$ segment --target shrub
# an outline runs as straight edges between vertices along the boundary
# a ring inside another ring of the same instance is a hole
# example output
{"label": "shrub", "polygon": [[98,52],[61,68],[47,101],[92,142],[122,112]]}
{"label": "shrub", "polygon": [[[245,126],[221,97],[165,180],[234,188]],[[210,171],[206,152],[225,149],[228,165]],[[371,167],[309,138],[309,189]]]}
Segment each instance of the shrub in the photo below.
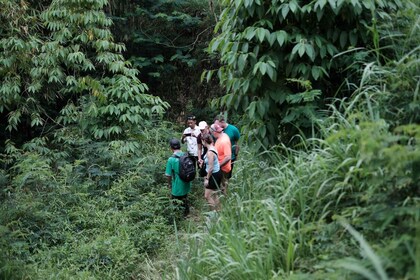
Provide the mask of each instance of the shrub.
{"label": "shrub", "polygon": [[[191,240],[188,257],[179,264],[178,278],[243,279],[247,278],[264,279],[356,279],[360,278],[377,279],[415,279],[419,278],[418,241],[420,194],[418,186],[420,159],[420,129],[414,109],[420,104],[418,98],[418,65],[418,42],[414,49],[406,50],[396,61],[390,60],[384,65],[379,62],[366,65],[361,78],[362,82],[349,101],[341,101],[339,110],[332,106],[330,117],[318,123],[324,139],[301,139],[300,150],[279,146],[258,155],[254,152],[248,155],[243,153],[237,165],[231,189],[235,194],[228,198],[220,215],[207,223],[205,231]],[[418,30],[418,16],[412,18],[413,30]],[[414,45],[408,35],[408,45]]]}
{"label": "shrub", "polygon": [[124,279],[135,277],[141,269],[138,265],[155,256],[167,246],[167,236],[173,233],[173,224],[176,214],[171,203],[163,174],[166,161],[170,154],[167,141],[175,131],[165,123],[161,123],[159,127],[132,134],[131,139],[126,141],[94,142],[74,134],[70,136],[66,130],[42,139],[37,138],[18,149],[10,141],[6,149],[9,153],[5,157],[7,184],[2,190],[2,202],[0,208],[0,277],[9,279],[31,277],[39,279],[48,278],[101,278]]}
{"label": "shrub", "polygon": [[[224,8],[215,31],[219,32],[209,46],[209,52],[219,55],[222,65],[219,69],[209,71],[205,74],[208,81],[216,70],[221,84],[226,90],[226,95],[213,102],[215,106],[223,107],[238,114],[244,114],[243,128],[250,139],[258,138],[264,146],[287,142],[298,132],[312,133],[314,124],[325,116],[319,109],[328,104],[331,97],[344,98],[352,92],[343,87],[343,82],[357,83],[358,76],[352,74],[360,67],[360,62],[374,61],[378,58],[380,50],[377,22],[390,20],[390,14],[404,6],[400,0],[377,1],[369,0],[359,1],[327,0],[305,1],[287,0],[281,1],[239,0],[237,1],[222,1]],[[371,51],[358,52],[366,49]]]}

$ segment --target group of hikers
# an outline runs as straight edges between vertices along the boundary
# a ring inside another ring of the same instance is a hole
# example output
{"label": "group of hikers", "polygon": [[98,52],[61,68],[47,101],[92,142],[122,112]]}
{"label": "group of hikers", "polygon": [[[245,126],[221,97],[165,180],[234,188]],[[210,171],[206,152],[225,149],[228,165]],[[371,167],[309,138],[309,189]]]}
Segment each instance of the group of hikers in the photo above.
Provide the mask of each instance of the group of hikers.
{"label": "group of hikers", "polygon": [[[181,201],[181,205],[185,216],[190,212],[188,200],[188,194],[191,189],[191,181],[184,178],[180,166],[183,166],[183,158],[189,158],[194,166],[194,173],[197,168],[200,177],[204,177],[204,196],[212,210],[218,211],[220,208],[219,194],[227,195],[228,181],[231,177],[234,163],[238,156],[239,150],[238,141],[240,137],[240,133],[237,127],[227,122],[223,115],[215,116],[214,123],[209,126],[206,121],[200,121],[197,126],[195,116],[191,115],[187,117],[187,128],[184,130],[180,141],[174,138],[169,141],[169,145],[173,154],[167,161],[165,173],[168,180],[168,185],[171,190],[172,199]],[[181,149],[181,143],[186,145],[187,151],[185,154]]]}

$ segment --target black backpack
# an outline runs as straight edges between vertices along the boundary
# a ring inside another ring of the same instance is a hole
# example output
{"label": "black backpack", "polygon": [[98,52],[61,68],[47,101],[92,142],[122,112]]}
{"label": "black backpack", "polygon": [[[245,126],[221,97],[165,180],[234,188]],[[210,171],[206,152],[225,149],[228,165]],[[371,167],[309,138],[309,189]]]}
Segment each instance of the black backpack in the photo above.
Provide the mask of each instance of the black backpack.
{"label": "black backpack", "polygon": [[185,154],[182,156],[175,155],[173,156],[179,159],[179,167],[178,174],[181,180],[185,182],[190,182],[195,178],[196,174],[196,167],[195,162],[192,158]]}

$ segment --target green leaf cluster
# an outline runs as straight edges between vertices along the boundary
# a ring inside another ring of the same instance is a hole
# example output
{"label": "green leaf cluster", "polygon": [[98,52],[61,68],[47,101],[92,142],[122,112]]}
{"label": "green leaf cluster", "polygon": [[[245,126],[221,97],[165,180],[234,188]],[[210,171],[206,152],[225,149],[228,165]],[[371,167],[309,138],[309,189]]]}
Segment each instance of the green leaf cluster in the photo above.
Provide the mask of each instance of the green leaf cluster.
{"label": "green leaf cluster", "polygon": [[[179,279],[199,279],[207,277],[211,279],[416,279],[420,277],[419,263],[420,195],[419,189],[420,169],[420,122],[418,112],[412,110],[419,106],[418,92],[419,86],[419,7],[412,6],[395,14],[395,26],[388,30],[389,34],[399,34],[398,44],[392,45],[390,57],[382,57],[383,65],[379,62],[366,63],[359,84],[350,98],[331,106],[331,115],[318,122],[323,137],[307,139],[300,137],[298,148],[291,148],[283,144],[260,153],[243,149],[241,159],[235,163],[235,171],[229,185],[230,194],[220,215],[210,216],[205,229],[191,241],[186,259],[179,264]],[[300,102],[306,95],[291,95],[289,102]],[[252,107],[258,112],[258,104]]]}
{"label": "green leaf cluster", "polygon": [[7,130],[12,131],[20,128],[76,124],[87,135],[97,138],[115,138],[124,137],[129,129],[136,126],[141,126],[143,121],[162,115],[169,105],[157,97],[146,93],[148,87],[138,79],[138,71],[121,55],[126,46],[114,42],[110,29],[112,22],[103,11],[108,1],[52,1],[49,5],[43,6],[30,5],[25,2],[8,1],[3,0],[5,8],[1,10],[0,18],[3,28],[0,43],[0,63],[1,83],[0,112],[8,115]]}
{"label": "green leaf cluster", "polygon": [[[115,24],[112,29],[116,39],[125,42],[127,49],[124,55],[139,70],[142,81],[146,82],[153,93],[171,104],[171,108],[167,110],[167,116],[173,119],[185,114],[196,113],[198,118],[203,119],[209,117],[202,113],[204,108],[208,106],[208,100],[215,95],[220,96],[217,82],[210,85],[203,85],[199,83],[200,74],[207,65],[213,63],[203,50],[211,39],[215,21],[214,17],[209,7],[214,1],[197,0],[193,1],[141,0],[143,1],[119,1],[110,3],[109,13],[114,20]],[[190,107],[195,108],[193,113]]]}
{"label": "green leaf cluster", "polygon": [[130,140],[100,141],[84,138],[73,131],[58,131],[55,137],[36,138],[19,148],[9,140],[6,147],[7,155],[2,153],[0,179],[3,184],[0,189],[0,278],[10,279],[27,278],[102,278],[123,279],[140,277],[148,261],[167,247],[173,247],[168,237],[174,233],[173,223],[179,219],[177,212],[169,197],[166,178],[163,176],[164,164],[170,155],[167,139],[173,137],[174,129],[170,124],[161,123],[159,128],[150,126],[148,130],[137,130]]}
{"label": "green leaf cluster", "polygon": [[[304,131],[314,125],[315,120],[324,117],[318,110],[328,103],[327,99],[336,95],[336,91],[345,80],[352,81],[352,77],[345,77],[349,71],[358,68],[354,54],[359,50],[378,47],[373,42],[373,37],[377,35],[376,19],[389,19],[389,13],[402,6],[402,1],[379,1],[369,0],[359,1],[331,0],[301,1],[291,0],[277,1],[238,0],[234,1],[222,1],[224,8],[215,30],[217,34],[208,47],[210,53],[219,55],[222,65],[218,70],[218,77],[222,86],[226,88],[226,95],[212,103],[217,107],[225,107],[238,114],[244,114],[242,123],[245,131],[252,139],[259,138],[264,145],[276,143],[280,140],[288,140],[296,131],[295,127]],[[301,98],[299,102],[292,95],[311,95],[314,91],[320,94],[318,99]],[[300,83],[290,83],[291,79],[309,83],[311,87],[304,86]],[[338,95],[345,96],[343,91]],[[269,131],[266,136],[263,131]]]}

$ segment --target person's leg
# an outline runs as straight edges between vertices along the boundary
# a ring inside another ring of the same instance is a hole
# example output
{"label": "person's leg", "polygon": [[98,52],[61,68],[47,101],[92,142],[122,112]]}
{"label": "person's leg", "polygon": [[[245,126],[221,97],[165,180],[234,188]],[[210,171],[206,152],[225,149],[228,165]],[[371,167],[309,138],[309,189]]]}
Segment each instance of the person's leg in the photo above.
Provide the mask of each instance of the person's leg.
{"label": "person's leg", "polygon": [[212,207],[212,210],[218,211],[220,209],[219,204],[220,206],[219,197],[219,192],[221,185],[221,179],[222,173],[223,172],[219,171],[217,172],[212,174],[211,178],[210,178],[208,187],[206,189],[206,194],[205,192],[206,198],[207,200]]}
{"label": "person's leg", "polygon": [[185,216],[189,215],[190,211],[189,203],[188,198],[188,197],[189,196],[185,195],[182,200],[183,200],[184,216]]}
{"label": "person's leg", "polygon": [[219,211],[220,209],[220,203],[218,191],[213,191],[212,197],[213,195],[214,209],[215,211]]}
{"label": "person's leg", "polygon": [[229,173],[222,172],[221,186],[221,190],[224,195],[227,195],[228,183],[228,179]]}
{"label": "person's leg", "polygon": [[214,176],[214,174],[212,174],[208,182],[208,184],[205,188],[205,197],[212,211],[213,210],[215,209],[215,203],[213,195],[214,191],[218,189],[217,188],[216,182]]}
{"label": "person's leg", "polygon": [[[187,195],[181,196],[176,196],[172,195],[172,199],[175,200],[182,202],[180,208],[182,208],[184,216],[186,216],[188,215],[190,211],[189,206]],[[175,204],[178,206],[179,206],[179,203]]]}
{"label": "person's leg", "polygon": [[205,197],[211,209],[214,210],[215,206],[215,202],[212,193],[213,195],[214,191],[210,189],[206,188],[205,189]]}
{"label": "person's leg", "polygon": [[234,160],[232,160],[231,163],[231,170],[228,174],[227,178],[230,179],[232,177],[233,167],[234,169],[234,164],[236,159]]}
{"label": "person's leg", "polygon": [[179,212],[181,211],[179,211],[181,207],[182,200],[177,196],[171,195],[172,200],[172,204],[174,207],[174,212],[176,212],[175,214],[177,218],[180,217],[180,213]]}
{"label": "person's leg", "polygon": [[220,206],[220,201],[219,197],[221,190],[221,183],[223,175],[223,173],[220,169],[220,171],[213,174],[212,175],[213,182],[215,187],[214,188],[214,199],[216,211],[219,211],[221,207]]}

